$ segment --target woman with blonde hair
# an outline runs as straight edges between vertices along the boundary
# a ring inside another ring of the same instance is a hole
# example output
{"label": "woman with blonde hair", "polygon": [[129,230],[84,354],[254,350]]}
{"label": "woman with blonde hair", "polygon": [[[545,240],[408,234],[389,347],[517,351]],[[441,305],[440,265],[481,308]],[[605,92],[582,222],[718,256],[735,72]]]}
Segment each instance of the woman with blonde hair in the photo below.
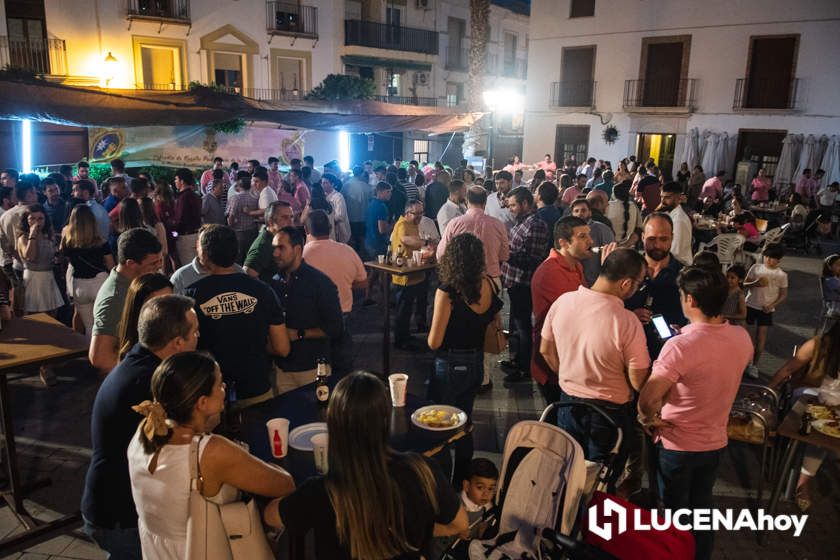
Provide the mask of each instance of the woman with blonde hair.
{"label": "woman with blonde hair", "polygon": [[140,403],[132,408],[144,416],[127,450],[132,493],[138,515],[138,526],[143,557],[148,560],[181,560],[187,558],[187,527],[191,481],[189,463],[192,444],[197,446],[201,493],[207,500],[220,504],[236,501],[239,490],[255,495],[276,498],[286,496],[294,490],[294,482],[289,474],[282,468],[263,462],[235,443],[222,436],[209,433],[219,424],[225,401],[225,386],[217,363],[207,354],[200,352],[182,352],[169,357],[156,368],[151,381],[152,400]]}
{"label": "woman with blonde hair", "polygon": [[67,294],[73,302],[75,309],[73,323],[77,331],[83,332],[88,339],[92,336],[93,318],[93,307],[97,293],[107,278],[110,271],[114,266],[114,258],[107,241],[99,237],[96,219],[90,207],[82,203],[73,208],[67,224],[62,231],[59,249],[70,262],[67,277]]}
{"label": "woman with blonde hair", "polygon": [[433,536],[450,536],[468,529],[467,515],[448,482],[427,459],[413,453],[398,453],[388,446],[389,422],[392,407],[383,382],[367,372],[355,372],[342,379],[335,388],[327,410],[327,424],[329,436],[327,475],[307,480],[294,494],[284,499],[272,501],[265,509],[265,521],[273,527],[285,527],[291,535],[304,535],[313,529],[316,558],[380,560],[395,558],[419,558],[424,554]]}
{"label": "woman with blonde hair", "polygon": [[160,273],[148,273],[135,278],[129,286],[124,305],[120,323],[119,336],[119,355],[121,360],[139,340],[138,329],[139,316],[144,303],[150,299],[157,296],[173,294],[173,285],[166,276]]}

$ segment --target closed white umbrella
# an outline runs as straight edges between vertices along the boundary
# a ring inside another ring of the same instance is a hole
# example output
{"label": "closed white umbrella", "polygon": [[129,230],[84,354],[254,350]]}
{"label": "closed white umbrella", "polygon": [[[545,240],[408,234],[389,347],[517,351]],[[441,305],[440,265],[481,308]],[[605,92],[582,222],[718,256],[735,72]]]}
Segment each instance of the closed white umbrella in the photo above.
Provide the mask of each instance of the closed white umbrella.
{"label": "closed white umbrella", "polygon": [[812,173],[817,170],[810,166],[817,141],[813,135],[808,135],[805,139],[802,146],[802,150],[799,156],[798,164],[791,178],[791,183],[797,183],[803,172],[806,168],[812,169]]}
{"label": "closed white umbrella", "polygon": [[835,181],[840,181],[840,138],[836,135],[832,135],[828,141],[826,149],[819,167],[825,171],[825,175],[823,185],[828,185]]}
{"label": "closed white umbrella", "polygon": [[724,167],[728,173],[733,173],[734,178],[735,162],[738,138],[737,134],[732,136],[728,137],[726,145],[726,156],[724,162]]}
{"label": "closed white umbrella", "polygon": [[718,140],[718,133],[708,132],[704,132],[704,141],[702,160],[702,165],[704,172],[707,177],[713,177],[719,169],[716,162],[716,155]]}
{"label": "closed white umbrella", "polygon": [[798,143],[797,135],[793,134],[789,134],[782,140],[782,149],[773,179],[773,185],[780,197],[787,194],[798,156]]}
{"label": "closed white umbrella", "polygon": [[683,154],[681,162],[686,162],[690,171],[700,161],[699,130],[694,126],[686,135],[685,142],[683,148]]}
{"label": "closed white umbrella", "polygon": [[[821,165],[822,160],[827,150],[829,139],[827,135],[821,135],[815,143],[813,152],[809,161],[809,167],[814,173],[818,169],[822,168]],[[818,185],[821,187],[826,183],[822,182]]]}
{"label": "closed white umbrella", "polygon": [[720,170],[725,170],[727,175],[730,175],[730,169],[726,166],[727,158],[727,150],[729,142],[729,138],[728,133],[724,132],[719,136],[716,148],[715,159],[716,164],[715,171]]}

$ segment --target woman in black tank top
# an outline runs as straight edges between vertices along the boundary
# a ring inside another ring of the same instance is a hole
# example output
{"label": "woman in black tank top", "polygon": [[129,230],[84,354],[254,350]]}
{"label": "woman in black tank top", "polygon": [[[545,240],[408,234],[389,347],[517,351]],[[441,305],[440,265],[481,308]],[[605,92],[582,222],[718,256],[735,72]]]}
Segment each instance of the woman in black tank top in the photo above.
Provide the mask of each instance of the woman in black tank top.
{"label": "woman in black tank top", "polygon": [[[428,338],[429,347],[436,352],[434,373],[430,383],[430,399],[437,403],[456,406],[471,416],[474,401],[483,377],[483,347],[487,327],[502,307],[502,302],[492,281],[486,276],[483,246],[480,240],[472,234],[464,233],[454,237],[448,244],[438,267],[441,284],[436,292],[432,322]],[[453,481],[458,487],[466,475],[472,457],[473,447],[472,437],[468,435],[455,444],[455,466]]]}

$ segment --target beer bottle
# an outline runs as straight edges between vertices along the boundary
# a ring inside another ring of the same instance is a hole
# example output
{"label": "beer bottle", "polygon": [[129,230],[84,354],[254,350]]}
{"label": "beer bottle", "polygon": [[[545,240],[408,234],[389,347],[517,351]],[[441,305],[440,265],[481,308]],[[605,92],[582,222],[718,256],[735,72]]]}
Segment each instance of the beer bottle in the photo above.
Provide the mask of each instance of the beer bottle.
{"label": "beer bottle", "polygon": [[317,403],[322,406],[326,406],[328,403],[330,395],[330,389],[327,383],[327,378],[330,374],[330,369],[328,360],[325,358],[318,358],[316,365],[316,373],[315,394]]}

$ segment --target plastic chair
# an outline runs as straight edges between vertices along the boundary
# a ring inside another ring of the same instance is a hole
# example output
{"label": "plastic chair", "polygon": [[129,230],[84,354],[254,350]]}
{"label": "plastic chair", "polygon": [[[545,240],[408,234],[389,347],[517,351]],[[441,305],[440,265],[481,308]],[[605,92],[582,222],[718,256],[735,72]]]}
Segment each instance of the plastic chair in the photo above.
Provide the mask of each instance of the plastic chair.
{"label": "plastic chair", "polygon": [[703,250],[707,247],[716,247],[716,253],[723,269],[724,270],[733,263],[735,255],[743,246],[745,239],[742,235],[734,233],[729,233],[725,234],[720,234],[706,244],[701,243],[699,247],[699,251]]}
{"label": "plastic chair", "polygon": [[780,227],[774,228],[766,232],[762,237],[761,244],[756,252],[743,251],[752,257],[757,262],[761,262],[761,256],[764,249],[768,244],[778,243],[782,241],[789,226],[788,223]]}

